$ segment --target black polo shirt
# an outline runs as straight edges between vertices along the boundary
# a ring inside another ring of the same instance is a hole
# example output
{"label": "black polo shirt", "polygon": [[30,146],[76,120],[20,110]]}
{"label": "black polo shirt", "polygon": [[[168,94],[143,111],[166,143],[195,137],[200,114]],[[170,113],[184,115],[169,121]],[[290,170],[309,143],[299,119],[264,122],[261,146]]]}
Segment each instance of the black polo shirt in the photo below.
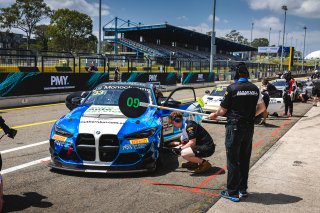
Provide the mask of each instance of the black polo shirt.
{"label": "black polo shirt", "polygon": [[212,138],[206,130],[200,125],[194,121],[190,120],[187,120],[186,123],[187,123],[186,127],[186,131],[189,140],[196,139],[196,145],[211,145],[213,144],[213,140]]}
{"label": "black polo shirt", "polygon": [[260,92],[258,87],[250,82],[246,81],[239,81],[236,83],[234,83],[228,86],[224,96],[224,98],[220,105],[224,108],[228,110],[226,114],[228,120],[232,119],[236,119],[250,122],[254,122],[253,121],[255,117],[256,109],[258,103],[262,103],[262,96]]}

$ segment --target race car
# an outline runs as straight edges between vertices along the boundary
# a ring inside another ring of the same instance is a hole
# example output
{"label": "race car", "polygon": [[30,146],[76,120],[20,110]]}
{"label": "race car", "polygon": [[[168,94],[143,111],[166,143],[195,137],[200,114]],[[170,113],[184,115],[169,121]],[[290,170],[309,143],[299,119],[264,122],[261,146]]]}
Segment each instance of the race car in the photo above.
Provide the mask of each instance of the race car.
{"label": "race car", "polygon": [[215,112],[219,107],[225,93],[227,88],[226,86],[219,86],[210,93],[208,89],[205,93],[207,94],[203,96],[202,100],[204,104],[203,110],[207,113]]}
{"label": "race car", "polygon": [[[148,107],[145,113],[141,116],[137,118],[130,118],[123,115],[119,109],[119,97],[123,91],[129,88],[137,88],[143,91],[148,98],[150,104],[158,105],[157,97],[151,84],[134,83],[127,83],[105,83],[98,85],[82,102],[79,98],[72,103],[78,102],[78,106],[55,122],[50,135],[50,147],[51,161],[48,165],[54,169],[85,172],[110,173],[149,171],[154,171],[161,156],[161,150],[165,143],[171,140],[179,138],[181,134],[181,129],[177,129],[168,123],[168,117],[171,111],[157,109],[152,107]],[[191,87],[181,87],[171,92],[169,96],[165,98],[161,105],[190,111],[203,112],[201,106],[196,100],[195,90]],[[184,116],[197,122],[201,122],[201,116],[188,114],[184,113]],[[185,98],[178,100],[187,95],[192,98]]]}
{"label": "race car", "polygon": [[[202,97],[202,101],[205,103],[204,104],[203,110],[207,113],[215,112],[219,107],[227,88],[226,86],[219,86],[210,93],[210,91],[206,91],[206,95]],[[268,108],[268,111],[270,115],[276,115],[279,113],[284,111],[284,102],[282,96],[282,91],[279,90],[270,94],[270,100]],[[210,121],[212,120],[206,119],[203,120],[206,121]]]}

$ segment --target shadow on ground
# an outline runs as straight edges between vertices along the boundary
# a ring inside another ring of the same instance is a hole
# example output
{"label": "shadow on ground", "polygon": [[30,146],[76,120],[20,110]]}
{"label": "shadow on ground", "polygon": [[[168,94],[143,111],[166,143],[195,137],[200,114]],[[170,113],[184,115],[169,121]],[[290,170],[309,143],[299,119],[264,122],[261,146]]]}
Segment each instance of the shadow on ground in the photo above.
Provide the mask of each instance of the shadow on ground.
{"label": "shadow on ground", "polygon": [[241,200],[244,202],[258,203],[266,205],[286,204],[289,204],[298,202],[304,199],[302,199],[302,198],[285,194],[279,193],[281,194],[265,193],[260,193],[252,192],[254,193],[250,193],[248,198]]}
{"label": "shadow on ground", "polygon": [[4,195],[4,207],[3,212],[9,212],[22,211],[32,207],[42,208],[42,209],[51,207],[53,205],[52,203],[47,201],[43,201],[43,200],[48,198],[44,196],[35,192],[27,192],[22,195]]}

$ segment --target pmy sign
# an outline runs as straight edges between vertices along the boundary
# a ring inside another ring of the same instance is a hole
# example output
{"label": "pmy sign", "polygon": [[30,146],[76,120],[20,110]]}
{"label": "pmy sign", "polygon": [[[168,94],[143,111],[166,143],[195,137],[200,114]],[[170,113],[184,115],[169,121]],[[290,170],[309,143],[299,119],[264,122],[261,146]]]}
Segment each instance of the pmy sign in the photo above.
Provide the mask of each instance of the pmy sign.
{"label": "pmy sign", "polygon": [[279,47],[258,47],[258,52],[261,53],[278,53]]}

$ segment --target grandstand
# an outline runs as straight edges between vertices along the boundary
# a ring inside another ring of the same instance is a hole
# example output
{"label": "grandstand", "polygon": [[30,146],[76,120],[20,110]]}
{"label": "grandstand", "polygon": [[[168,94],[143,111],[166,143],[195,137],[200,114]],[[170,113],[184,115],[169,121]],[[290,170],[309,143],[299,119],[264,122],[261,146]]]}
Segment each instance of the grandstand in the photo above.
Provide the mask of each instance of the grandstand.
{"label": "grandstand", "polygon": [[[120,43],[122,52],[136,52],[137,55],[145,55],[152,57],[156,57],[202,59],[209,60],[210,56],[211,36],[168,24],[150,25],[141,25],[141,23],[137,24],[128,20],[126,21],[117,17],[108,23],[103,27],[104,33],[104,40],[114,44],[116,48]],[[221,38],[216,38],[217,51],[216,60],[241,60],[241,58],[232,55],[233,52],[257,51],[257,49],[249,46],[237,43]],[[117,54],[119,49],[115,48],[114,53]]]}

